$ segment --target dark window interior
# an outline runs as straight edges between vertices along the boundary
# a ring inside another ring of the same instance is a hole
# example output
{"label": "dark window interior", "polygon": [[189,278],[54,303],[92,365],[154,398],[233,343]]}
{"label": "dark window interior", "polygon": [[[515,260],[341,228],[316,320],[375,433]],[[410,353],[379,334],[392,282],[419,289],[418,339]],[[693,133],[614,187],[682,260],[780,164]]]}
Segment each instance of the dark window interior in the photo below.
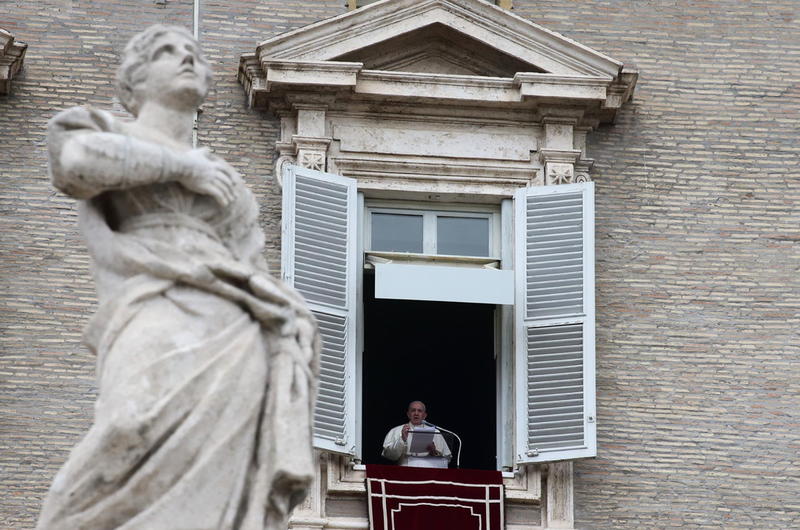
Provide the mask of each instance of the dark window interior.
{"label": "dark window interior", "polygon": [[[421,400],[427,405],[427,420],[457,433],[462,438],[461,468],[495,470],[496,465],[496,388],[494,350],[494,305],[374,299],[374,275],[367,273],[364,279],[364,303],[365,349],[363,359],[363,462],[369,464],[392,464],[381,456],[383,439],[390,429],[407,421],[406,412],[410,401]],[[454,452],[451,467],[455,467],[457,443],[450,449]]]}

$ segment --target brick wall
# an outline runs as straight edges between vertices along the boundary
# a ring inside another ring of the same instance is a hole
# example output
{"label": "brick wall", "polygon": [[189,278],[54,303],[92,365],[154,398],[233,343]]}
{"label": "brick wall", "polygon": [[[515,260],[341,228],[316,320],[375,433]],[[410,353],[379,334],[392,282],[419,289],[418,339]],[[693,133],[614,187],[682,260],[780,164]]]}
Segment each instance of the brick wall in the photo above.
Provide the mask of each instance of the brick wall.
{"label": "brick wall", "polygon": [[[800,148],[797,129],[800,97],[800,5],[795,0],[515,1],[513,12],[642,70],[635,101],[626,106],[617,125],[594,132],[589,139],[597,188],[598,412],[599,458],[576,464],[577,528],[781,529],[800,526],[800,338],[796,329],[800,321]],[[48,118],[61,109],[85,103],[125,113],[113,100],[113,73],[128,37],[152,22],[192,25],[192,1],[169,0],[164,8],[150,1],[7,0],[0,5],[0,25],[29,45],[24,70],[15,78],[11,97],[0,98],[0,376],[0,530],[33,528],[43,497],[55,472],[89,427],[95,395],[93,358],[80,346],[80,331],[96,305],[86,252],[77,232],[74,202],[51,189],[46,176],[44,130]],[[201,40],[218,76],[201,116],[199,138],[244,173],[262,205],[271,266],[277,270],[280,199],[272,179],[277,122],[245,108],[243,91],[235,80],[239,54],[263,38],[347,11],[345,0],[201,1]]]}
{"label": "brick wall", "polygon": [[593,133],[589,149],[596,159],[597,213],[598,460],[576,464],[576,528],[788,529],[800,527],[800,185],[800,84],[800,3],[793,1],[609,1],[565,3],[515,0],[516,13],[642,70],[634,102],[623,111],[619,124]]}

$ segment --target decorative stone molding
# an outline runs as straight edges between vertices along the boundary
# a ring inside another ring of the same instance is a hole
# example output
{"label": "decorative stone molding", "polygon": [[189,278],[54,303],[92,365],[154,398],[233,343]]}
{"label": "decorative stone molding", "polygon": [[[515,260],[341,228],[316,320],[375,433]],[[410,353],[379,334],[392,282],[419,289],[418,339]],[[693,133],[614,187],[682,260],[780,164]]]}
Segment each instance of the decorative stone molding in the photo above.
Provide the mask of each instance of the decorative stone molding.
{"label": "decorative stone molding", "polygon": [[326,171],[326,158],[328,145],[332,142],[329,138],[307,137],[296,135],[292,136],[292,143],[297,147],[297,164],[302,167],[322,172]]}
{"label": "decorative stone molding", "polygon": [[278,185],[282,188],[283,169],[287,164],[291,164],[319,171],[327,171],[327,151],[332,139],[326,136],[326,127],[325,123],[328,98],[316,96],[308,98],[308,102],[296,101],[293,97],[288,97],[283,101],[273,102],[270,106],[270,110],[281,119],[281,138],[276,144],[279,155],[275,165],[275,174]]}
{"label": "decorative stone molding", "polygon": [[443,196],[470,195],[478,202],[492,198],[510,197],[516,189],[530,185],[540,185],[544,183],[539,176],[540,167],[535,157],[526,163],[514,164],[493,164],[464,160],[409,160],[394,156],[354,156],[335,152],[329,159],[329,171],[358,179],[360,190],[371,192],[372,196],[378,197],[382,192],[402,184],[402,190],[407,193],[419,195],[415,199],[423,199],[432,194]]}
{"label": "decorative stone molding", "polygon": [[298,165],[297,158],[295,155],[284,154],[279,147],[280,155],[276,161],[275,166],[275,175],[276,181],[278,188],[282,190],[283,182],[283,176],[285,168],[289,165]]}
{"label": "decorative stone molding", "polygon": [[302,150],[298,157],[298,166],[316,171],[325,172],[325,153],[318,151],[312,151]]}
{"label": "decorative stone molding", "polygon": [[594,159],[589,159],[583,158],[575,163],[575,174],[573,182],[575,183],[588,182],[592,180],[590,175],[590,171],[594,163]]}
{"label": "decorative stone molding", "polygon": [[22,69],[27,48],[27,44],[15,40],[14,36],[6,30],[0,29],[0,95],[8,95],[11,90],[11,84],[13,77]]}
{"label": "decorative stone molding", "polygon": [[[364,6],[378,2],[380,0],[348,0],[348,9],[351,11]],[[512,0],[494,0],[494,3],[498,6],[504,9],[512,9]]]}
{"label": "decorative stone molding", "polygon": [[614,110],[610,123],[616,123],[619,109],[628,101],[632,99],[639,73],[637,69],[624,67],[621,72],[618,78],[609,88],[609,94],[603,105],[605,109]]}
{"label": "decorative stone molding", "polygon": [[[585,162],[585,135],[600,123],[614,121],[621,104],[630,98],[638,75],[615,60],[486,3],[475,0],[383,0],[361,9],[269,39],[240,57],[239,77],[252,108],[270,110],[282,119],[276,174],[287,162],[359,179],[359,189],[378,197],[388,189],[417,195],[417,199],[440,195],[451,201],[470,194],[480,202],[511,196],[517,187],[585,181],[592,162]],[[471,56],[469,64],[459,65],[455,57]]]}
{"label": "decorative stone molding", "polygon": [[548,163],[546,166],[546,173],[547,185],[570,184],[574,179],[574,168],[572,164],[552,163]]}
{"label": "decorative stone molding", "polygon": [[370,8],[349,13],[277,36],[259,44],[254,55],[258,58],[299,61],[337,61],[339,57],[397,37],[417,28],[440,25],[452,27],[525,62],[551,74],[569,76],[602,76],[617,77],[623,65],[619,62],[563,36],[483,2],[474,0],[383,0]]}
{"label": "decorative stone molding", "polygon": [[589,171],[593,164],[593,160],[584,158],[586,150],[586,137],[595,123],[591,120],[584,120],[582,112],[578,109],[546,107],[541,109],[544,147],[539,151],[540,161],[544,168],[544,180],[546,185],[559,185],[590,181]]}
{"label": "decorative stone molding", "polygon": [[[512,106],[529,108],[541,102],[554,102],[579,107],[602,122],[612,122],[620,105],[631,95],[636,78],[635,70],[624,71],[622,63],[486,3],[473,0],[384,0],[371,6],[275,37],[259,44],[254,53],[243,54],[240,60],[239,79],[245,88],[252,108],[265,108],[269,100],[282,97],[283,93],[299,87],[325,89],[335,92],[337,96],[360,95],[367,99],[404,98],[424,98],[432,102],[453,100],[483,105],[505,102]],[[438,31],[454,31],[512,60],[519,70],[506,78],[501,77],[436,75],[429,72],[370,70],[364,68],[364,58],[375,56],[376,45],[396,49],[392,44],[412,31],[421,38],[435,38]]]}

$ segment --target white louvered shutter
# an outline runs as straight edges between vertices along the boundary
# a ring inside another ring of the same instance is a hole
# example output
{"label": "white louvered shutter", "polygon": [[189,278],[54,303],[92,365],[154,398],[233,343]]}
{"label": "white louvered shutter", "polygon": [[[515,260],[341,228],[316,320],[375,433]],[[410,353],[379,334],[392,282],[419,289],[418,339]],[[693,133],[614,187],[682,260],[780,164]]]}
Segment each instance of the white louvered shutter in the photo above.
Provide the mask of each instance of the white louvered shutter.
{"label": "white louvered shutter", "polygon": [[594,186],[588,183],[519,189],[515,196],[515,327],[517,438],[516,450],[518,464],[535,463],[592,457],[596,455],[595,389],[594,238]]}
{"label": "white louvered shutter", "polygon": [[355,408],[356,310],[356,239],[357,201],[355,180],[289,165],[283,175],[282,278],[301,293],[317,319],[323,343],[321,358],[319,389],[314,418],[314,447],[341,454],[353,454],[355,443]]}

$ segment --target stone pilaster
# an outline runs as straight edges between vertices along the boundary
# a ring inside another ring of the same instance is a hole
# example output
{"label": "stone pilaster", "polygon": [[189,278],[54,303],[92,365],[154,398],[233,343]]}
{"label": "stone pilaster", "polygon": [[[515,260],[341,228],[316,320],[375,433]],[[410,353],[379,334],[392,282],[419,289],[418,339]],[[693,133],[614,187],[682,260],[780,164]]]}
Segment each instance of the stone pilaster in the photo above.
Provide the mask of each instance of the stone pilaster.
{"label": "stone pilaster", "polygon": [[547,484],[546,528],[570,530],[574,528],[573,475],[573,462],[557,462],[549,465]]}
{"label": "stone pilaster", "polygon": [[540,161],[544,171],[544,179],[545,185],[556,185],[590,181],[589,171],[593,164],[593,160],[585,157],[586,136],[591,130],[591,126],[579,125],[580,115],[545,115],[542,119],[542,146],[539,152]]}
{"label": "stone pilaster", "polygon": [[324,479],[327,456],[319,450],[314,450],[316,465],[316,470],[315,485],[310,488],[308,494],[302,503],[295,507],[288,525],[289,529],[294,530],[322,530],[327,522],[325,515],[324,497],[325,493],[321,488],[315,486],[326,483]]}
{"label": "stone pilaster", "polygon": [[276,104],[271,107],[272,112],[281,119],[281,140],[275,143],[279,154],[275,167],[275,173],[278,184],[282,187],[283,171],[287,164],[296,165],[317,171],[325,172],[327,168],[327,151],[332,139],[326,135],[325,119],[327,108],[327,104],[314,101],[310,103],[295,101],[288,104]]}

